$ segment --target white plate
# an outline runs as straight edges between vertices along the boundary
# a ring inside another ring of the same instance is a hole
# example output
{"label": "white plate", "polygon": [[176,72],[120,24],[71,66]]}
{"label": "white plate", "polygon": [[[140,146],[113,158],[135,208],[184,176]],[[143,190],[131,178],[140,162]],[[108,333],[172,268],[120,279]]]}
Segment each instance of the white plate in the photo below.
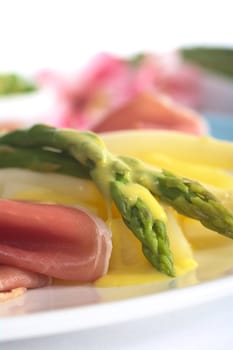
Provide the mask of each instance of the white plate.
{"label": "white plate", "polygon": [[[156,293],[157,288],[156,284],[145,287],[95,289],[92,287],[52,287],[28,292],[27,294],[1,306],[1,314],[7,316],[15,316],[0,319],[1,326],[0,339],[2,341],[18,340],[23,339],[63,333],[105,326],[152,316],[159,316],[166,313],[185,309],[226,297],[233,294],[233,275],[222,279],[181,289],[168,290],[163,292]],[[99,294],[100,300],[94,298]]]}
{"label": "white plate", "polygon": [[174,311],[181,311],[188,308],[228,296],[233,296],[233,260],[229,249],[227,254],[222,262],[220,257],[213,254],[206,260],[202,250],[196,252],[196,258],[199,263],[197,270],[182,277],[161,282],[139,286],[115,288],[97,288],[90,286],[54,286],[36,290],[31,290],[24,295],[0,305],[0,341],[18,340],[33,337],[37,337],[81,330],[87,330],[108,325],[150,317],[158,317],[166,313]]}

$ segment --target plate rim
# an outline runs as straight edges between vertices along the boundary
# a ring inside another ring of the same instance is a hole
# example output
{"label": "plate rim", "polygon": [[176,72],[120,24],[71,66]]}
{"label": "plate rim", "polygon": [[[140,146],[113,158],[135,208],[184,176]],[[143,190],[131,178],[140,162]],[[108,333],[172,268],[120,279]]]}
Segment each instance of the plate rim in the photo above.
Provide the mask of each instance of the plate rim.
{"label": "plate rim", "polygon": [[[217,299],[224,298],[233,294],[233,274],[222,278],[198,284],[177,289],[160,292],[142,296],[133,297],[128,299],[111,301],[102,303],[66,308],[62,309],[37,312],[30,314],[14,316],[0,317],[1,329],[0,338],[0,342],[12,341],[58,334],[63,334],[68,332],[79,331],[113,325],[125,322],[138,320],[143,318],[154,317],[158,317],[162,314],[191,308],[204,303],[210,303]],[[42,320],[46,318],[46,323]]]}

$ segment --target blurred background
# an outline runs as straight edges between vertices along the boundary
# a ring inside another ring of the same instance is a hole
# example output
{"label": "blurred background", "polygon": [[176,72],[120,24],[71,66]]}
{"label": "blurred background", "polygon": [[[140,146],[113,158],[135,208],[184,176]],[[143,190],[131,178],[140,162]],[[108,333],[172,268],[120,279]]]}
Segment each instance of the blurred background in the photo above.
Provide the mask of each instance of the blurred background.
{"label": "blurred background", "polygon": [[161,1],[153,0],[120,0],[116,1],[106,0],[93,1],[89,0],[82,1],[76,0],[42,0],[38,1],[22,0],[2,0],[1,5],[0,17],[1,63],[2,69],[11,70],[18,69],[25,72],[32,72],[41,67],[61,68],[66,69],[78,67],[99,51],[107,51],[122,55],[127,55],[143,51],[167,51],[185,45],[214,44],[232,46],[233,42],[231,0],[214,1],[204,0],[189,1],[179,0],[173,1],[165,0]]}
{"label": "blurred background", "polygon": [[8,129],[40,121],[58,126],[93,130],[97,132],[104,132],[118,129],[147,128],[172,129],[199,134],[211,133],[215,136],[228,139],[232,137],[231,117],[233,113],[233,34],[230,0],[214,1],[187,1],[117,0],[80,1],[64,0],[56,1],[2,0],[0,4],[0,40],[1,44],[0,69],[0,112],[1,128]]}

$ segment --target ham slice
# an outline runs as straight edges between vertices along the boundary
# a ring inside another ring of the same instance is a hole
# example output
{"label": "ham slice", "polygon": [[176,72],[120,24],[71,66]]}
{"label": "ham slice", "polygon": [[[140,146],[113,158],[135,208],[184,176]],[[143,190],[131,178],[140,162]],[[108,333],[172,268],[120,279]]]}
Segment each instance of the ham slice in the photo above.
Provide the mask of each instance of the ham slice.
{"label": "ham slice", "polygon": [[23,287],[32,288],[45,285],[49,283],[49,278],[54,277],[65,280],[69,280],[83,282],[91,282],[102,276],[107,272],[111,251],[111,235],[109,230],[106,226],[103,221],[81,208],[68,207],[50,204],[42,204],[1,199],[0,205],[0,291],[9,290],[18,287]]}
{"label": "ham slice", "polygon": [[207,128],[206,124],[198,114],[187,108],[180,106],[167,97],[157,94],[142,93],[122,106],[106,115],[104,119],[95,125],[91,130],[98,133],[117,130],[136,129],[158,129],[175,130],[192,134],[196,134],[198,135],[207,133]]}
{"label": "ham slice", "polygon": [[8,266],[0,265],[0,292],[7,291],[18,288],[30,288],[28,289],[42,287],[50,284],[51,282],[51,277],[32,272],[13,267]]}

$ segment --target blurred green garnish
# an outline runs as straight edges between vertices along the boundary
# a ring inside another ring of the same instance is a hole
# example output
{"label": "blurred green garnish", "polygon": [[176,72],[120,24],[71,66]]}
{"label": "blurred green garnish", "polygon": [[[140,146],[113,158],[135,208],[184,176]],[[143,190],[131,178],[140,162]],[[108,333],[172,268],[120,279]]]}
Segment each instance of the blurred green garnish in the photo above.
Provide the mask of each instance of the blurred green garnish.
{"label": "blurred green garnish", "polygon": [[131,66],[134,68],[138,68],[143,62],[146,57],[146,53],[140,53],[133,55],[126,59],[126,62]]}
{"label": "blurred green garnish", "polygon": [[0,75],[0,96],[15,94],[28,93],[32,92],[36,90],[37,90],[37,86],[31,81],[20,76],[20,75],[13,73],[3,73],[1,74]]}
{"label": "blurred green garnish", "polygon": [[194,64],[205,70],[209,71],[216,74],[221,75],[230,79],[233,79],[233,47],[186,47],[179,50],[179,51],[184,60]]}

